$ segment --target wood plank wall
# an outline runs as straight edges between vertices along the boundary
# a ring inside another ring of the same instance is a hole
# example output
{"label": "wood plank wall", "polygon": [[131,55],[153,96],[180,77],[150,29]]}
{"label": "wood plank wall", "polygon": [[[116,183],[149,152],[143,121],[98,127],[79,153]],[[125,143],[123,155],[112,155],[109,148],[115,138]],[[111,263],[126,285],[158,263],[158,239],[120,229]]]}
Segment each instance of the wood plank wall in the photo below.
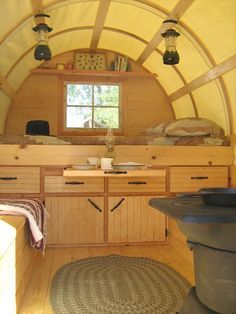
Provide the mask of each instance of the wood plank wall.
{"label": "wood plank wall", "polygon": [[[57,135],[58,107],[62,102],[58,94],[59,84],[60,81],[57,76],[31,74],[21,87],[13,103],[11,104],[7,119],[5,131],[5,135],[24,135],[27,120],[47,120],[50,124],[50,131],[51,135]],[[157,82],[155,78],[130,78],[125,81],[124,96],[124,111],[125,115],[124,128],[127,136],[136,136],[143,132],[146,128],[157,125],[159,123],[174,118],[172,110],[166,94]],[[47,67],[55,68],[57,63],[65,63],[73,61],[73,51],[56,57],[46,64]],[[132,71],[145,71],[132,61],[131,67]],[[108,65],[115,55],[107,52]]]}

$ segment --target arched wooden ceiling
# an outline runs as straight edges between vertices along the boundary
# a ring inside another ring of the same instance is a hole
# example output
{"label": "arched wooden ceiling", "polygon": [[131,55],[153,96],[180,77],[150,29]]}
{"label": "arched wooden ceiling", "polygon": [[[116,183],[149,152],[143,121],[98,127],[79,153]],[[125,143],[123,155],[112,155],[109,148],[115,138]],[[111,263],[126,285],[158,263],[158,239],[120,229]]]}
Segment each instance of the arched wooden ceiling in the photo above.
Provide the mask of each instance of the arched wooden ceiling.
{"label": "arched wooden ceiling", "polygon": [[[34,60],[33,53],[36,42],[32,26],[33,17],[36,13],[43,12],[51,16],[53,29],[49,37],[49,43],[53,56],[70,50],[89,49],[93,51],[97,49],[115,51],[130,57],[149,71],[158,74],[157,79],[169,97],[174,111],[177,118],[189,116],[198,116],[212,119],[223,127],[228,135],[236,132],[236,91],[235,87],[236,71],[236,0],[94,0],[11,0],[9,1],[0,1],[0,80],[1,84],[0,97],[0,133],[4,133],[4,126],[9,106],[21,84],[29,74],[31,69],[40,65],[39,61]],[[180,55],[180,63],[174,66],[164,65],[162,59],[165,48],[161,33],[173,26],[181,35],[178,39],[177,49]],[[162,23],[166,20],[176,20],[178,24],[170,23]]]}

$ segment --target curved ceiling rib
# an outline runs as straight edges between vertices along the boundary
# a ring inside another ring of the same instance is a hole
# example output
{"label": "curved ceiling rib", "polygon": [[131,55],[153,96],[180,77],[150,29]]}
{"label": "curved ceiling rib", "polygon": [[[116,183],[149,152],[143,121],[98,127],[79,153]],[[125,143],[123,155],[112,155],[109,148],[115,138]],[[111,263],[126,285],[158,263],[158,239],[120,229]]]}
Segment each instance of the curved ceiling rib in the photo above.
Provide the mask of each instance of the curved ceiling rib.
{"label": "curved ceiling rib", "polygon": [[43,1],[41,0],[30,0],[32,9],[34,13],[35,14],[43,11]]}
{"label": "curved ceiling rib", "polygon": [[12,88],[7,80],[0,74],[0,86],[11,99],[13,100],[15,95],[15,92]]}
{"label": "curved ceiling rib", "polygon": [[216,66],[210,70],[184,86],[170,95],[169,96],[170,100],[173,101],[183,96],[188,93],[189,93],[198,88],[226,73],[230,71],[234,68],[236,67],[236,54],[228,59],[221,63]]}
{"label": "curved ceiling rib", "polygon": [[[163,24],[162,25],[153,37],[149,43],[139,57],[138,56],[137,62],[143,64],[144,62],[150,55],[160,43],[163,39],[161,35],[164,32],[168,29],[173,27],[177,23],[171,22]],[[174,20],[178,21],[180,18],[195,0],[180,0],[173,10],[170,12],[166,18],[166,20]]]}
{"label": "curved ceiling rib", "polygon": [[90,49],[92,50],[96,50],[104,25],[107,14],[111,1],[112,0],[101,0],[99,4],[97,15],[96,19],[93,33],[91,41]]}
{"label": "curved ceiling rib", "polygon": [[[170,101],[174,101],[188,93],[190,93],[196,89],[217,78],[219,78],[224,74],[230,71],[236,67],[236,54],[228,59],[221,63],[217,65],[210,70],[184,86],[170,95],[169,94]],[[226,102],[229,120],[229,131],[232,132],[233,126],[232,113],[231,106],[229,106],[230,101],[229,100],[227,91],[225,87],[223,79],[221,79],[220,84],[223,90],[225,103]]]}
{"label": "curved ceiling rib", "polygon": [[[141,38],[135,35],[128,32],[122,30],[116,29],[109,27],[105,27],[102,29],[107,30],[123,34],[123,35],[131,37],[143,43],[147,44],[148,42]],[[71,32],[81,30],[86,30],[90,29],[91,30],[95,27],[91,26],[86,26],[82,27],[77,27],[69,29],[64,30],[50,35],[50,38],[53,38],[59,36],[68,32]],[[9,70],[6,75],[6,78],[8,78],[14,69],[21,60],[29,53],[34,49],[34,46],[32,46],[24,52],[12,66]],[[187,84],[187,83],[184,77],[177,67],[175,66],[173,66],[173,68],[179,76],[183,83],[183,84]],[[161,57],[163,56],[163,52],[156,48],[155,50]],[[197,115],[196,110],[197,112],[195,105],[194,107],[195,113],[197,117]],[[194,101],[193,98],[192,101]]]}

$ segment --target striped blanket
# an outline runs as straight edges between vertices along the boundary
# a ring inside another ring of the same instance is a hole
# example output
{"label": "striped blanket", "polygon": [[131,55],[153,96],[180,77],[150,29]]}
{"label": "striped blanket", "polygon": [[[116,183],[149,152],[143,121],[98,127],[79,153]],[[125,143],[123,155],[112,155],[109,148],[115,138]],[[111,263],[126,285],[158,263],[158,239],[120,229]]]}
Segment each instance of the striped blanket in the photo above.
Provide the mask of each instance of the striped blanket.
{"label": "striped blanket", "polygon": [[0,215],[17,215],[24,216],[28,219],[30,231],[30,243],[32,247],[40,250],[44,252],[46,243],[46,236],[47,232],[46,227],[46,222],[48,214],[43,204],[40,200],[36,199],[26,199],[20,198],[22,199],[0,199]]}

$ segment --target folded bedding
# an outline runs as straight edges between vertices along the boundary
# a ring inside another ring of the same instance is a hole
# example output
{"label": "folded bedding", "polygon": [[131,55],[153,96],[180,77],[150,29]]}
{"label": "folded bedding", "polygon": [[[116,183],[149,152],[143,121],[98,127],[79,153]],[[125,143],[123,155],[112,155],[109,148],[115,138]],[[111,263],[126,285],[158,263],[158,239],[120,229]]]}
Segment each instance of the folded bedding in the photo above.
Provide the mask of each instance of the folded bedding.
{"label": "folded bedding", "polygon": [[167,145],[198,146],[196,145],[205,146],[217,146],[228,145],[227,140],[225,136],[224,131],[221,127],[214,122],[208,119],[202,118],[197,118],[189,117],[187,118],[182,118],[169,121],[159,124],[155,127],[149,128],[145,131],[146,136],[149,136],[148,144],[157,145]]}
{"label": "folded bedding", "polygon": [[26,199],[20,198],[22,199],[0,199],[0,215],[12,215],[23,216],[27,218],[29,224],[30,234],[29,232],[30,238],[30,243],[32,247],[40,250],[44,252],[46,243],[46,236],[47,232],[46,227],[46,223],[48,216],[46,209],[43,204],[39,199]]}

